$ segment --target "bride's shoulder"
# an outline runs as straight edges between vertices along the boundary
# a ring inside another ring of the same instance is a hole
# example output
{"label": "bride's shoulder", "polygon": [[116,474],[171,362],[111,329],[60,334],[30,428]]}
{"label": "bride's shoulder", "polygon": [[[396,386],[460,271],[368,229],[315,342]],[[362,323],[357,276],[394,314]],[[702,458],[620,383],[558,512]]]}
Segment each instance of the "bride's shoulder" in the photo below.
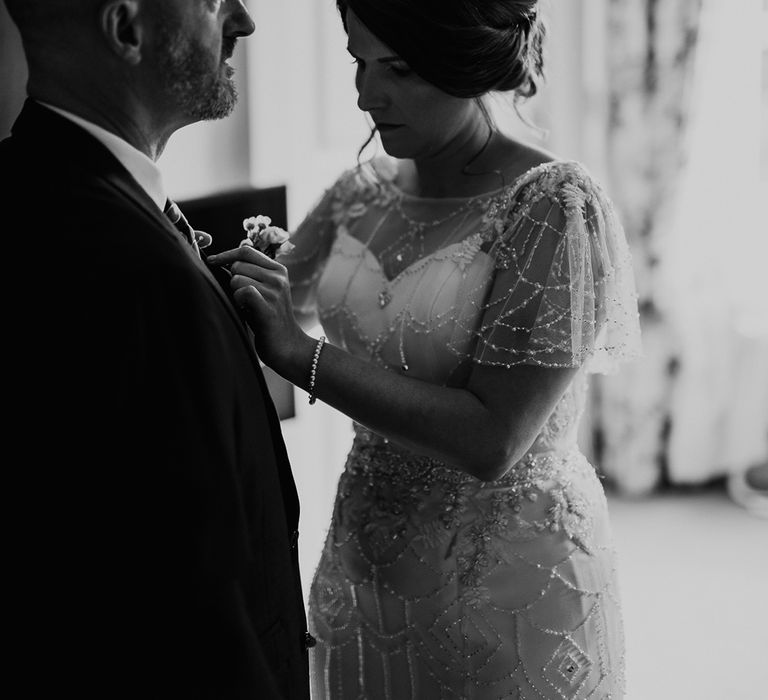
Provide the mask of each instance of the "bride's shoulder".
{"label": "bride's shoulder", "polygon": [[581,210],[588,205],[595,205],[602,209],[611,205],[602,185],[592,174],[587,166],[578,160],[554,159],[542,162],[531,167],[518,177],[511,187],[514,192],[514,198],[519,202],[532,202],[545,199],[560,206],[566,210]]}
{"label": "bride's shoulder", "polygon": [[354,199],[364,198],[368,195],[379,194],[382,189],[393,185],[398,173],[396,160],[386,156],[376,156],[367,161],[361,162],[343,171],[331,188],[335,199],[343,201]]}

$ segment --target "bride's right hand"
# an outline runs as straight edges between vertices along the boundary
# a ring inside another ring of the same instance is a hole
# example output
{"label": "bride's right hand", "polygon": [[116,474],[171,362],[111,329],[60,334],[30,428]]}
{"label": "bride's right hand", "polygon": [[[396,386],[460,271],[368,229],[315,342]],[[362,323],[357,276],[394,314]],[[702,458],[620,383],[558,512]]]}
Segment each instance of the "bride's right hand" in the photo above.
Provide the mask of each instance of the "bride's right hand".
{"label": "bride's right hand", "polygon": [[229,265],[232,275],[230,282],[235,302],[244,312],[249,325],[252,329],[257,350],[265,363],[278,371],[283,363],[289,362],[292,355],[311,339],[304,333],[294,315],[287,269],[278,261],[250,246],[240,247],[207,257],[211,265]]}

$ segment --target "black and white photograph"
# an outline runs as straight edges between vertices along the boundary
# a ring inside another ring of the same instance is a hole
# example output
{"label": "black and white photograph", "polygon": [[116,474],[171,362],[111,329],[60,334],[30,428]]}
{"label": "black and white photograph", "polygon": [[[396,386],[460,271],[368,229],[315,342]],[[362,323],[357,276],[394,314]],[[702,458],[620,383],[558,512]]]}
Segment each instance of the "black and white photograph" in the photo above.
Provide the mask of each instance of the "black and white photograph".
{"label": "black and white photograph", "polygon": [[768,695],[768,155],[768,0],[1,0],[0,5],[0,191],[6,261],[6,491],[12,528],[9,555],[11,698],[97,700],[764,700]]}

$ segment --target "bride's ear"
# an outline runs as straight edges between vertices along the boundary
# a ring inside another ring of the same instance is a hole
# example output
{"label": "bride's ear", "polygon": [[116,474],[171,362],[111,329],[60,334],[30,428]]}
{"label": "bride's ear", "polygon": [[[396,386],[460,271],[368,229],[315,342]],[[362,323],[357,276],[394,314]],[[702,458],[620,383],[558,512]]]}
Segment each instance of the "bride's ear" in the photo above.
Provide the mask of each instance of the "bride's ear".
{"label": "bride's ear", "polygon": [[100,26],[102,34],[110,49],[118,56],[132,65],[137,65],[141,60],[142,54],[141,50],[144,33],[142,24],[139,19],[140,0],[112,0],[103,5],[100,10]]}

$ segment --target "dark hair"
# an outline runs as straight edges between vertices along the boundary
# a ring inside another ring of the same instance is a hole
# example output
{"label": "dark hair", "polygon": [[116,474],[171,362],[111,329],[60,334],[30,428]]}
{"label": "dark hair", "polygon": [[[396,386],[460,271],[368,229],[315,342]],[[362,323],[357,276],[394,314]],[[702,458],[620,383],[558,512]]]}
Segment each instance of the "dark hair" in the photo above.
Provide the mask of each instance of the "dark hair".
{"label": "dark hair", "polygon": [[538,11],[538,0],[335,0],[346,31],[346,10],[351,9],[369,30],[408,64],[417,75],[449,94],[457,97],[476,98],[491,92],[514,92],[516,100],[534,96],[543,77],[543,45],[546,29]]}

